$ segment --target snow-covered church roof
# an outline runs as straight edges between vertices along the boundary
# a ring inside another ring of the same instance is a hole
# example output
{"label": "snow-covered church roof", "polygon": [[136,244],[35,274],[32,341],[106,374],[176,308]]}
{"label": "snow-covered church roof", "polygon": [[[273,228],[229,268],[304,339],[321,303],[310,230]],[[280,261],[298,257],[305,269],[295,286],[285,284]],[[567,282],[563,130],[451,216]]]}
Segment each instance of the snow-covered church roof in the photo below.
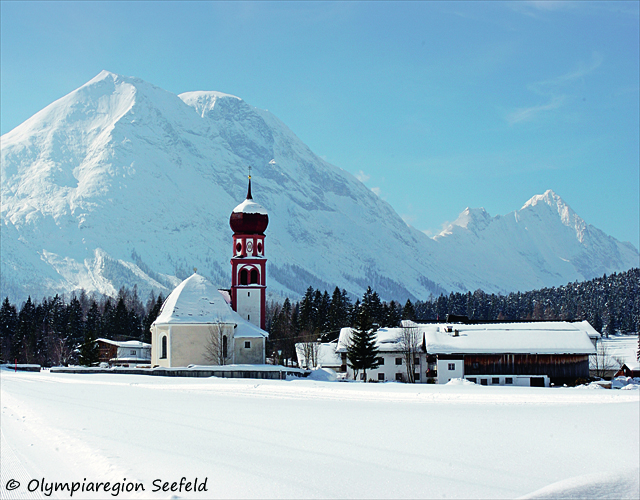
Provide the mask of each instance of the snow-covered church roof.
{"label": "snow-covered church roof", "polygon": [[159,315],[153,324],[157,325],[202,324],[214,324],[219,323],[236,325],[234,337],[266,337],[267,333],[241,317],[237,312],[233,311],[220,291],[204,277],[195,273],[177,286],[165,301]]}
{"label": "snow-covered church roof", "polygon": [[267,211],[262,206],[255,202],[251,199],[246,199],[233,209],[232,213],[246,213],[255,214],[268,215]]}

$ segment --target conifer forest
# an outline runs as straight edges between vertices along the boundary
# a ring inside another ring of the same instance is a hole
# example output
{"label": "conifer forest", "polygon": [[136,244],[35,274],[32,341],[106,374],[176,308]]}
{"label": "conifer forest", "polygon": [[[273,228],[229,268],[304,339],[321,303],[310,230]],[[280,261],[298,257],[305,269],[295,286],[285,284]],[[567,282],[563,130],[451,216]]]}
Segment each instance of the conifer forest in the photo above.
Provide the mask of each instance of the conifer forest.
{"label": "conifer forest", "polygon": [[[398,326],[403,318],[424,322],[445,321],[448,314],[466,316],[471,320],[496,321],[587,320],[597,330],[606,335],[618,333],[634,333],[640,331],[640,268],[635,268],[628,271],[556,287],[506,294],[488,294],[481,291],[445,294],[422,301],[384,302],[370,286],[361,298],[354,298],[337,287],[330,293],[309,287],[301,300],[269,301],[267,309],[267,329],[269,333],[267,357],[278,351],[278,361],[288,364],[295,363],[295,343],[321,340],[327,342],[337,339],[341,327],[357,325],[358,314],[364,310],[373,324],[383,327]],[[135,290],[122,288],[116,298],[88,295],[82,291],[67,298],[58,295],[37,301],[30,298],[19,306],[5,298],[0,308],[0,359],[4,362],[30,363],[51,366],[74,364],[91,365],[97,362],[96,338],[150,341],[150,326],[159,314],[164,298],[151,294],[144,303]]]}

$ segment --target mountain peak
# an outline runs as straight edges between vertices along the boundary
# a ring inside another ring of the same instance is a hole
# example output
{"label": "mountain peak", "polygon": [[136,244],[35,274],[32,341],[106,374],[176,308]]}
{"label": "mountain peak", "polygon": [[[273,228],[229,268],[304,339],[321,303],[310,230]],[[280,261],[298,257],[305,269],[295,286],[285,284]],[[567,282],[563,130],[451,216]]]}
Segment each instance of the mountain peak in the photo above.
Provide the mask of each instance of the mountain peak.
{"label": "mountain peak", "polygon": [[521,210],[524,210],[528,208],[533,208],[539,205],[545,205],[557,212],[561,219],[562,223],[566,226],[575,228],[578,233],[584,230],[585,222],[580,218],[562,198],[553,191],[549,189],[543,194],[534,196],[524,204]]}
{"label": "mountain peak", "polygon": [[553,190],[549,189],[540,195],[535,195],[531,198],[523,205],[522,209],[523,209],[529,206],[534,206],[541,202],[545,203],[548,205],[556,204],[559,202],[565,204],[563,200],[553,191]]}
{"label": "mountain peak", "polygon": [[491,222],[492,218],[490,214],[482,207],[478,208],[472,208],[468,207],[459,214],[457,219],[450,224],[439,234],[435,237],[437,238],[451,234],[456,226],[475,232],[483,229]]}

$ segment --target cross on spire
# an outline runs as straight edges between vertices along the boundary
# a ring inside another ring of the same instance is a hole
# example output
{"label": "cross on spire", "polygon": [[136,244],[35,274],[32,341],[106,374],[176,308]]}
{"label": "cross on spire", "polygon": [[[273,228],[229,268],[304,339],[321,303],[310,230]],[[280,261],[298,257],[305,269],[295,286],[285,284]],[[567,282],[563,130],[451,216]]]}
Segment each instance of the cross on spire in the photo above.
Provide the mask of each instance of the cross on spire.
{"label": "cross on spire", "polygon": [[250,166],[248,166],[249,175],[248,176],[248,186],[247,199],[252,199],[251,190],[251,173],[252,167]]}

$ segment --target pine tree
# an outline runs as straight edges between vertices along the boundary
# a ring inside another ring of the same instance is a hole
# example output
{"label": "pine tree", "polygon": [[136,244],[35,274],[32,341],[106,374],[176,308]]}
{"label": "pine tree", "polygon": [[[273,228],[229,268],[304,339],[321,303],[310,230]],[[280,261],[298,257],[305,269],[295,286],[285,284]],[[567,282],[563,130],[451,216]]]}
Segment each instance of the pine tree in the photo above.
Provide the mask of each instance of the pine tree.
{"label": "pine tree", "polygon": [[8,297],[6,297],[0,308],[0,361],[11,363],[14,358],[12,350],[13,338],[16,333],[18,319],[16,307],[10,303]]}
{"label": "pine tree", "polygon": [[98,363],[99,359],[99,349],[96,340],[100,332],[100,315],[99,308],[95,300],[91,300],[87,315],[87,317],[84,329],[84,335],[81,347],[80,345],[78,362],[82,365],[87,366],[91,366]]}
{"label": "pine tree", "polygon": [[27,300],[21,309],[18,315],[18,322],[17,335],[14,336],[12,350],[18,363],[33,363],[35,360],[36,349],[35,314],[35,308],[29,295]]}
{"label": "pine tree", "polygon": [[99,359],[99,351],[94,332],[87,329],[85,332],[82,344],[79,346],[78,363],[83,366],[92,366],[98,363]]}
{"label": "pine tree", "polygon": [[410,300],[408,298],[403,309],[402,315],[402,319],[407,319],[413,321],[415,320],[415,310],[413,305]]}
{"label": "pine tree", "polygon": [[67,323],[68,341],[74,348],[81,343],[84,337],[84,326],[82,308],[80,301],[74,296],[67,307]]}
{"label": "pine tree", "polygon": [[373,323],[366,307],[362,306],[359,311],[357,319],[356,328],[352,330],[350,342],[347,348],[347,357],[350,365],[356,374],[361,370],[363,371],[363,380],[367,381],[366,373],[368,369],[373,369],[379,366],[380,362],[378,355],[379,353],[376,344],[376,340],[377,336],[373,328]]}
{"label": "pine tree", "polygon": [[142,341],[147,343],[151,343],[151,326],[156,319],[159,315],[164,301],[162,293],[157,298],[153,297],[153,291],[147,306],[147,312],[143,321]]}

